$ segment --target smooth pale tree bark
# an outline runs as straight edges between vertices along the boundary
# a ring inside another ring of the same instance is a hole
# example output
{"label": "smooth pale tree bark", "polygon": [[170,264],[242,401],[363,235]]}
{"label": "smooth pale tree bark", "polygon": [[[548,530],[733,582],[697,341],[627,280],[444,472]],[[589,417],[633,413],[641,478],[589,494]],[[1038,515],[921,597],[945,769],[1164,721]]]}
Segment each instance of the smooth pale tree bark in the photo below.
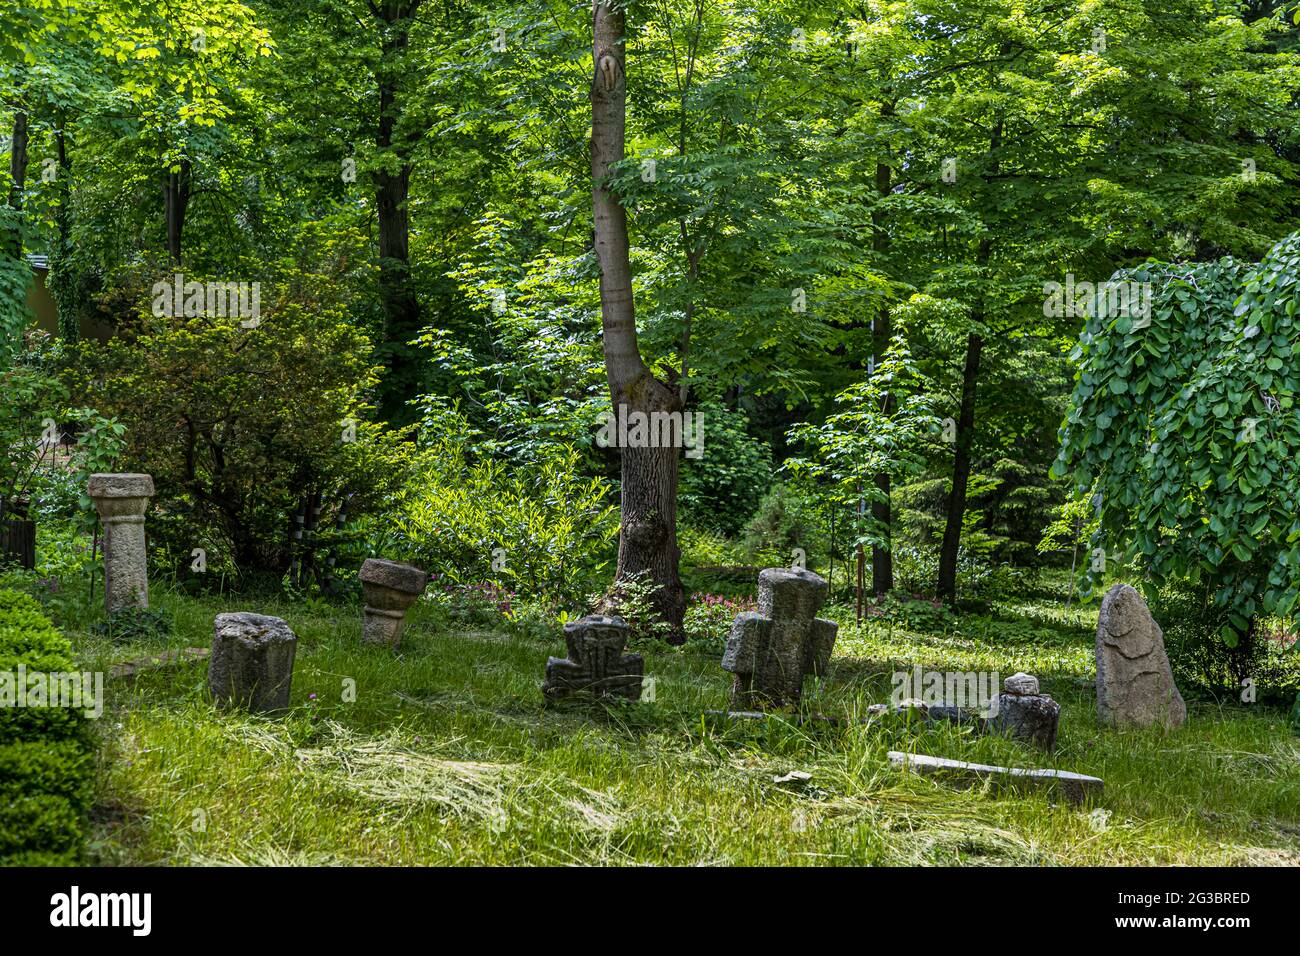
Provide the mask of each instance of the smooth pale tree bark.
{"label": "smooth pale tree bark", "polygon": [[[605,364],[614,413],[623,405],[628,413],[681,412],[678,392],[655,378],[639,352],[633,297],[626,210],[605,183],[612,165],[624,159],[626,119],[625,18],[623,10],[607,0],[593,0],[593,53],[591,162],[593,181],[593,215],[595,247],[600,269],[600,290]],[[655,588],[652,601],[656,614],[671,627],[671,640],[681,641],[685,597],[678,570],[679,556],[675,512],[680,448],[627,447],[621,449],[621,516],[616,587],[638,577]]]}
{"label": "smooth pale tree bark", "polygon": [[414,18],[423,0],[385,0],[378,4],[371,2],[370,9],[381,24],[381,57],[375,73],[379,104],[375,143],[381,154],[392,153],[397,159],[395,170],[384,164],[375,173],[375,182],[379,253],[379,290],[385,317],[384,337],[390,351],[388,372],[381,387],[380,417],[387,421],[402,421],[410,416],[404,404],[417,393],[419,384],[415,349],[407,345],[422,329],[421,309],[412,286],[409,247],[409,191],[412,168],[411,156],[417,141],[397,129],[405,111],[399,92],[400,71]]}

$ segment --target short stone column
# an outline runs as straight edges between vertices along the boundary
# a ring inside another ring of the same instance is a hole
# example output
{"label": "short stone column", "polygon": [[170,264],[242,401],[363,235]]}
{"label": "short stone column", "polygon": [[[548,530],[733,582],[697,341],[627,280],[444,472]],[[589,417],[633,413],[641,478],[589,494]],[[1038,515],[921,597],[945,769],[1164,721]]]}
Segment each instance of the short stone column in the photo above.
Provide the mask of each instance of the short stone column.
{"label": "short stone column", "polygon": [[404,628],[407,609],[424,592],[428,582],[428,573],[411,565],[371,558],[364,562],[358,575],[362,585],[365,600],[363,634],[363,643],[384,645],[394,648],[398,647]]}
{"label": "short stone column", "polygon": [[758,611],[739,614],[729,635],[721,666],[735,675],[731,697],[731,709],[737,711],[796,705],[800,701],[804,676],[825,674],[839,625],[815,616],[828,596],[829,584],[814,572],[798,569],[769,568],[760,572],[759,579]]}
{"label": "short stone column", "polygon": [[629,629],[623,618],[592,615],[565,624],[563,630],[569,658],[548,658],[543,693],[548,702],[581,694],[597,697],[616,696],[634,700],[640,698],[644,667],[642,654],[624,654]]}
{"label": "short stone column", "polygon": [[103,526],[103,548],[105,575],[105,605],[109,613],[130,607],[148,608],[147,554],[144,522],[149,500],[154,494],[154,486],[151,476],[146,474],[101,474],[90,475],[87,493],[94,503]]}
{"label": "short stone column", "polygon": [[214,639],[209,665],[209,688],[217,706],[242,708],[254,713],[277,713],[288,709],[297,638],[284,620],[277,617],[246,612],[217,614],[214,624]]}
{"label": "short stone column", "polygon": [[1005,679],[1003,693],[999,696],[997,713],[990,719],[990,726],[997,733],[1034,744],[1048,750],[1054,749],[1059,723],[1060,705],[1049,696],[1040,693],[1037,677],[1021,672]]}

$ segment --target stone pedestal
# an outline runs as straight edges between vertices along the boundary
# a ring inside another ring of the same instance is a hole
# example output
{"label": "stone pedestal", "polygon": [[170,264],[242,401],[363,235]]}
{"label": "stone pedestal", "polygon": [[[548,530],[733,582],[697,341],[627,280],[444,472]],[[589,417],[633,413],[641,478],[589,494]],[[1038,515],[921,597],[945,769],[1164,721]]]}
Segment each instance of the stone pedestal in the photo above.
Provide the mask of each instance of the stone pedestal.
{"label": "stone pedestal", "polygon": [[731,699],[731,709],[741,711],[799,704],[805,675],[823,675],[829,662],[838,627],[834,622],[814,617],[829,593],[828,583],[813,572],[797,569],[768,568],[759,574],[758,612],[744,612],[736,618],[729,636],[721,667],[735,675]]}
{"label": "stone pedestal", "polygon": [[242,708],[254,713],[277,713],[288,709],[297,638],[285,621],[277,617],[245,612],[219,614],[214,621],[214,639],[209,665],[209,687],[217,706]]}
{"label": "stone pedestal", "polygon": [[94,503],[103,526],[103,549],[105,573],[105,602],[108,613],[131,607],[148,608],[147,556],[144,523],[149,500],[154,494],[153,478],[146,474],[94,474],[89,479],[88,494]]}
{"label": "stone pedestal", "polygon": [[546,680],[541,690],[548,701],[580,694],[595,696],[619,696],[634,700],[640,698],[644,664],[641,654],[624,654],[629,627],[621,618],[592,615],[564,625],[564,633],[569,659],[549,658],[546,667]]}
{"label": "stone pedestal", "polygon": [[407,609],[424,591],[428,582],[428,574],[415,566],[374,558],[365,560],[359,574],[365,600],[363,635],[363,643],[384,645],[395,648],[399,645],[404,626]]}

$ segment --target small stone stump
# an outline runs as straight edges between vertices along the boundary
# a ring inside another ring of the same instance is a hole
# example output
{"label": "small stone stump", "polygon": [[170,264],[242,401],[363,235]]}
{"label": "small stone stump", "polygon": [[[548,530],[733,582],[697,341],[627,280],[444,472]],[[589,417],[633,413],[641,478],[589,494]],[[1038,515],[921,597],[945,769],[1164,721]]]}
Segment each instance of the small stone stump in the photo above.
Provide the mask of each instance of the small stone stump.
{"label": "small stone stump", "polygon": [[1096,642],[1096,685],[1098,717],[1102,722],[1117,726],[1147,727],[1158,724],[1170,728],[1180,726],[1187,717],[1186,706],[1175,684],[1163,641],[1163,633],[1140,594],[1130,586],[1117,583],[1106,595],[1100,608]]}
{"label": "small stone stump", "polygon": [[549,658],[546,667],[546,679],[541,689],[548,702],[581,694],[598,697],[617,696],[635,700],[640,698],[644,664],[641,654],[624,654],[629,628],[622,618],[593,615],[565,624],[564,633],[569,659]]}
{"label": "small stone stump", "polygon": [[288,709],[297,638],[284,620],[277,617],[245,612],[219,614],[214,621],[214,640],[209,663],[209,687],[217,706],[242,708],[254,713],[277,713]]}
{"label": "small stone stump", "polygon": [[815,573],[800,569],[768,568],[759,573],[758,611],[740,613],[734,622],[728,638],[721,666],[734,675],[730,706],[731,710],[742,711],[797,705],[800,701],[804,676],[825,674],[839,625],[815,616],[829,593],[828,583]]}
{"label": "small stone stump", "polygon": [[105,575],[105,606],[109,613],[131,607],[148,608],[147,554],[144,524],[149,501],[155,490],[151,476],[144,474],[100,474],[90,475],[87,493],[94,503],[103,527],[103,548]]}
{"label": "small stone stump", "polygon": [[429,577],[422,569],[406,564],[371,558],[364,562],[359,573],[365,600],[363,633],[362,642],[398,648],[404,630],[406,613],[411,604],[425,591]]}
{"label": "small stone stump", "polygon": [[1038,679],[1022,672],[1005,679],[1003,691],[998,700],[998,710],[988,724],[993,731],[1015,739],[1023,740],[1048,750],[1054,749],[1059,723],[1060,705],[1047,695],[1039,693]]}

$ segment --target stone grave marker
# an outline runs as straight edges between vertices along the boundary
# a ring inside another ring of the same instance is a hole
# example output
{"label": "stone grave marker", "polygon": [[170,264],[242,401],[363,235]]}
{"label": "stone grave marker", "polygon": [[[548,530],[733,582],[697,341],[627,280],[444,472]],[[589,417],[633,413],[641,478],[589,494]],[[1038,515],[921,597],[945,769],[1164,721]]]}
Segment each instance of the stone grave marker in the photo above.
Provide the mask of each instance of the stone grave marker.
{"label": "stone grave marker", "polygon": [[363,563],[358,576],[361,582],[365,601],[362,639],[364,643],[385,645],[394,648],[398,648],[405,626],[405,616],[409,607],[424,591],[428,582],[428,575],[421,569],[407,564],[371,558]]}
{"label": "stone grave marker", "polygon": [[131,607],[148,608],[147,552],[144,523],[149,501],[154,494],[153,478],[146,474],[100,474],[90,475],[87,494],[93,501],[103,526],[103,549],[105,576],[105,606],[108,613]]}
{"label": "stone grave marker", "polygon": [[546,680],[541,689],[548,702],[577,695],[588,695],[596,697],[615,696],[636,700],[640,698],[644,664],[641,654],[624,654],[629,628],[622,618],[594,615],[564,624],[564,634],[569,658],[549,658],[546,667]]}
{"label": "stone grave marker", "polygon": [[1117,584],[1106,594],[1101,605],[1096,640],[1096,683],[1098,718],[1111,725],[1144,727],[1159,724],[1171,728],[1180,726],[1187,717],[1186,706],[1175,684],[1163,640],[1163,633],[1140,594],[1129,585]]}
{"label": "stone grave marker", "polygon": [[284,620],[277,617],[247,612],[217,614],[214,624],[214,640],[209,662],[209,688],[218,706],[243,708],[255,713],[277,713],[288,709],[297,638]]}
{"label": "stone grave marker", "polygon": [[1003,693],[999,696],[997,713],[989,720],[989,727],[995,732],[1031,743],[1048,750],[1054,749],[1059,724],[1060,705],[1047,695],[1039,693],[1038,678],[1021,672],[1005,679]]}
{"label": "stone grave marker", "polygon": [[769,568],[759,574],[758,612],[742,612],[733,623],[721,666],[734,675],[730,707],[733,712],[796,705],[801,699],[804,677],[825,674],[839,625],[815,616],[828,596],[829,587],[826,581],[811,571],[799,569]]}

